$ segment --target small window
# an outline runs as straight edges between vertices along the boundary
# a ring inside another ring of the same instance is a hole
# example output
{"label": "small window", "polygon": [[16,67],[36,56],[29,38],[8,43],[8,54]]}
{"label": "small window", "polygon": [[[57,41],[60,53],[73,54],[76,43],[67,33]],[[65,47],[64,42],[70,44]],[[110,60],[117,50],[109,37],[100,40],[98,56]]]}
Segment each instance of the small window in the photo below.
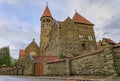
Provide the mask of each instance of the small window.
{"label": "small window", "polygon": [[84,36],[81,34],[79,34],[79,38],[83,38]]}
{"label": "small window", "polygon": [[70,28],[71,26],[70,22],[69,24],[68,22],[67,27]]}
{"label": "small window", "polygon": [[45,19],[43,19],[43,24],[45,21]]}
{"label": "small window", "polygon": [[88,38],[91,42],[93,39],[92,35],[88,35]]}
{"label": "small window", "polygon": [[47,19],[47,22],[50,22],[50,19]]}

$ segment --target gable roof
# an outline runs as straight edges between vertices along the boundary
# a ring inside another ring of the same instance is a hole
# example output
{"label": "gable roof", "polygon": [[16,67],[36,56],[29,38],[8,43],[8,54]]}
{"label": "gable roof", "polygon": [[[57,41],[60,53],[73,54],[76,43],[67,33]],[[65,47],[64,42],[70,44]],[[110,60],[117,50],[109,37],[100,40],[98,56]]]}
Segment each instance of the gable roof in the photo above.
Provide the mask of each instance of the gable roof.
{"label": "gable roof", "polygon": [[46,7],[42,16],[42,17],[49,16],[47,17],[52,17],[51,13],[47,4]]}
{"label": "gable roof", "polygon": [[39,47],[35,41],[35,39],[33,39],[33,40],[26,48],[26,49],[30,47],[35,47],[39,48]]}
{"label": "gable roof", "polygon": [[110,44],[112,44],[117,45],[115,44],[117,43],[112,40],[108,38],[103,38],[103,40],[105,40]]}
{"label": "gable roof", "polygon": [[26,55],[25,54],[25,50],[24,49],[20,49],[20,53],[19,51],[20,56]]}
{"label": "gable roof", "polygon": [[78,13],[76,12],[73,17],[72,19],[74,22],[86,24],[93,25],[95,25],[89,21],[82,16]]}

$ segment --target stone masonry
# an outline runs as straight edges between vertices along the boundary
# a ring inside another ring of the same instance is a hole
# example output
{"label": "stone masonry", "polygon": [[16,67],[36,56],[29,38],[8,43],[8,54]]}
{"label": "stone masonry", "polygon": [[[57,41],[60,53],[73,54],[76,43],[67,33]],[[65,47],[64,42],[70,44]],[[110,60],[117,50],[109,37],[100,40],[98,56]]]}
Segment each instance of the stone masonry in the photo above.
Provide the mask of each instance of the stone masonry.
{"label": "stone masonry", "polygon": [[45,75],[89,75],[104,76],[116,76],[120,74],[120,67],[119,69],[120,60],[115,58],[119,58],[119,56],[117,56],[115,57],[113,50],[109,49],[106,45],[106,49],[104,50],[99,50],[92,52],[91,53],[76,57],[69,59],[68,59],[62,61],[50,62],[46,64],[47,68],[46,72],[47,74]]}

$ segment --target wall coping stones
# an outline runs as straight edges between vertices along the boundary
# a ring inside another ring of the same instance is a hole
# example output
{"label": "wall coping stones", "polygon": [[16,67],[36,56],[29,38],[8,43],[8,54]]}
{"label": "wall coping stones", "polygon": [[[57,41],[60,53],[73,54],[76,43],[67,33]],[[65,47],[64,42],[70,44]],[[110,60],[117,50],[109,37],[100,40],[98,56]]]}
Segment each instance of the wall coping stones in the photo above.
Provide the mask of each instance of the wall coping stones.
{"label": "wall coping stones", "polygon": [[[102,49],[98,49],[100,50],[96,50],[87,54],[86,54],[79,56],[71,58],[70,59],[70,60],[79,59],[77,58],[82,58],[93,55],[98,54],[102,52],[104,52],[104,50]],[[62,59],[60,60],[53,61],[47,62],[45,63],[47,64],[60,62],[63,62],[69,59]]]}
{"label": "wall coping stones", "polygon": [[47,62],[46,64],[55,63],[60,62],[64,62],[68,59],[62,59],[60,60]]}
{"label": "wall coping stones", "polygon": [[79,56],[71,58],[71,60],[72,60],[85,57],[97,54],[104,52],[104,50],[102,49],[98,50],[96,50],[87,54],[86,54]]}

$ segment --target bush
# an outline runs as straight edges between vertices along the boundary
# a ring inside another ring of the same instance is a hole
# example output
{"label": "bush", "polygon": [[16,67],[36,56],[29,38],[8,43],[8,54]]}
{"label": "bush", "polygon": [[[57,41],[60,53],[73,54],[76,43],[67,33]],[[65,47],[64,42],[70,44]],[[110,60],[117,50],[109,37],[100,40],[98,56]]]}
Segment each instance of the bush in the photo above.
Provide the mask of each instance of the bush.
{"label": "bush", "polygon": [[75,57],[80,55],[77,53],[72,53],[74,57]]}
{"label": "bush", "polygon": [[62,53],[61,55],[60,53],[60,57],[61,59],[66,58],[66,54],[64,53]]}

